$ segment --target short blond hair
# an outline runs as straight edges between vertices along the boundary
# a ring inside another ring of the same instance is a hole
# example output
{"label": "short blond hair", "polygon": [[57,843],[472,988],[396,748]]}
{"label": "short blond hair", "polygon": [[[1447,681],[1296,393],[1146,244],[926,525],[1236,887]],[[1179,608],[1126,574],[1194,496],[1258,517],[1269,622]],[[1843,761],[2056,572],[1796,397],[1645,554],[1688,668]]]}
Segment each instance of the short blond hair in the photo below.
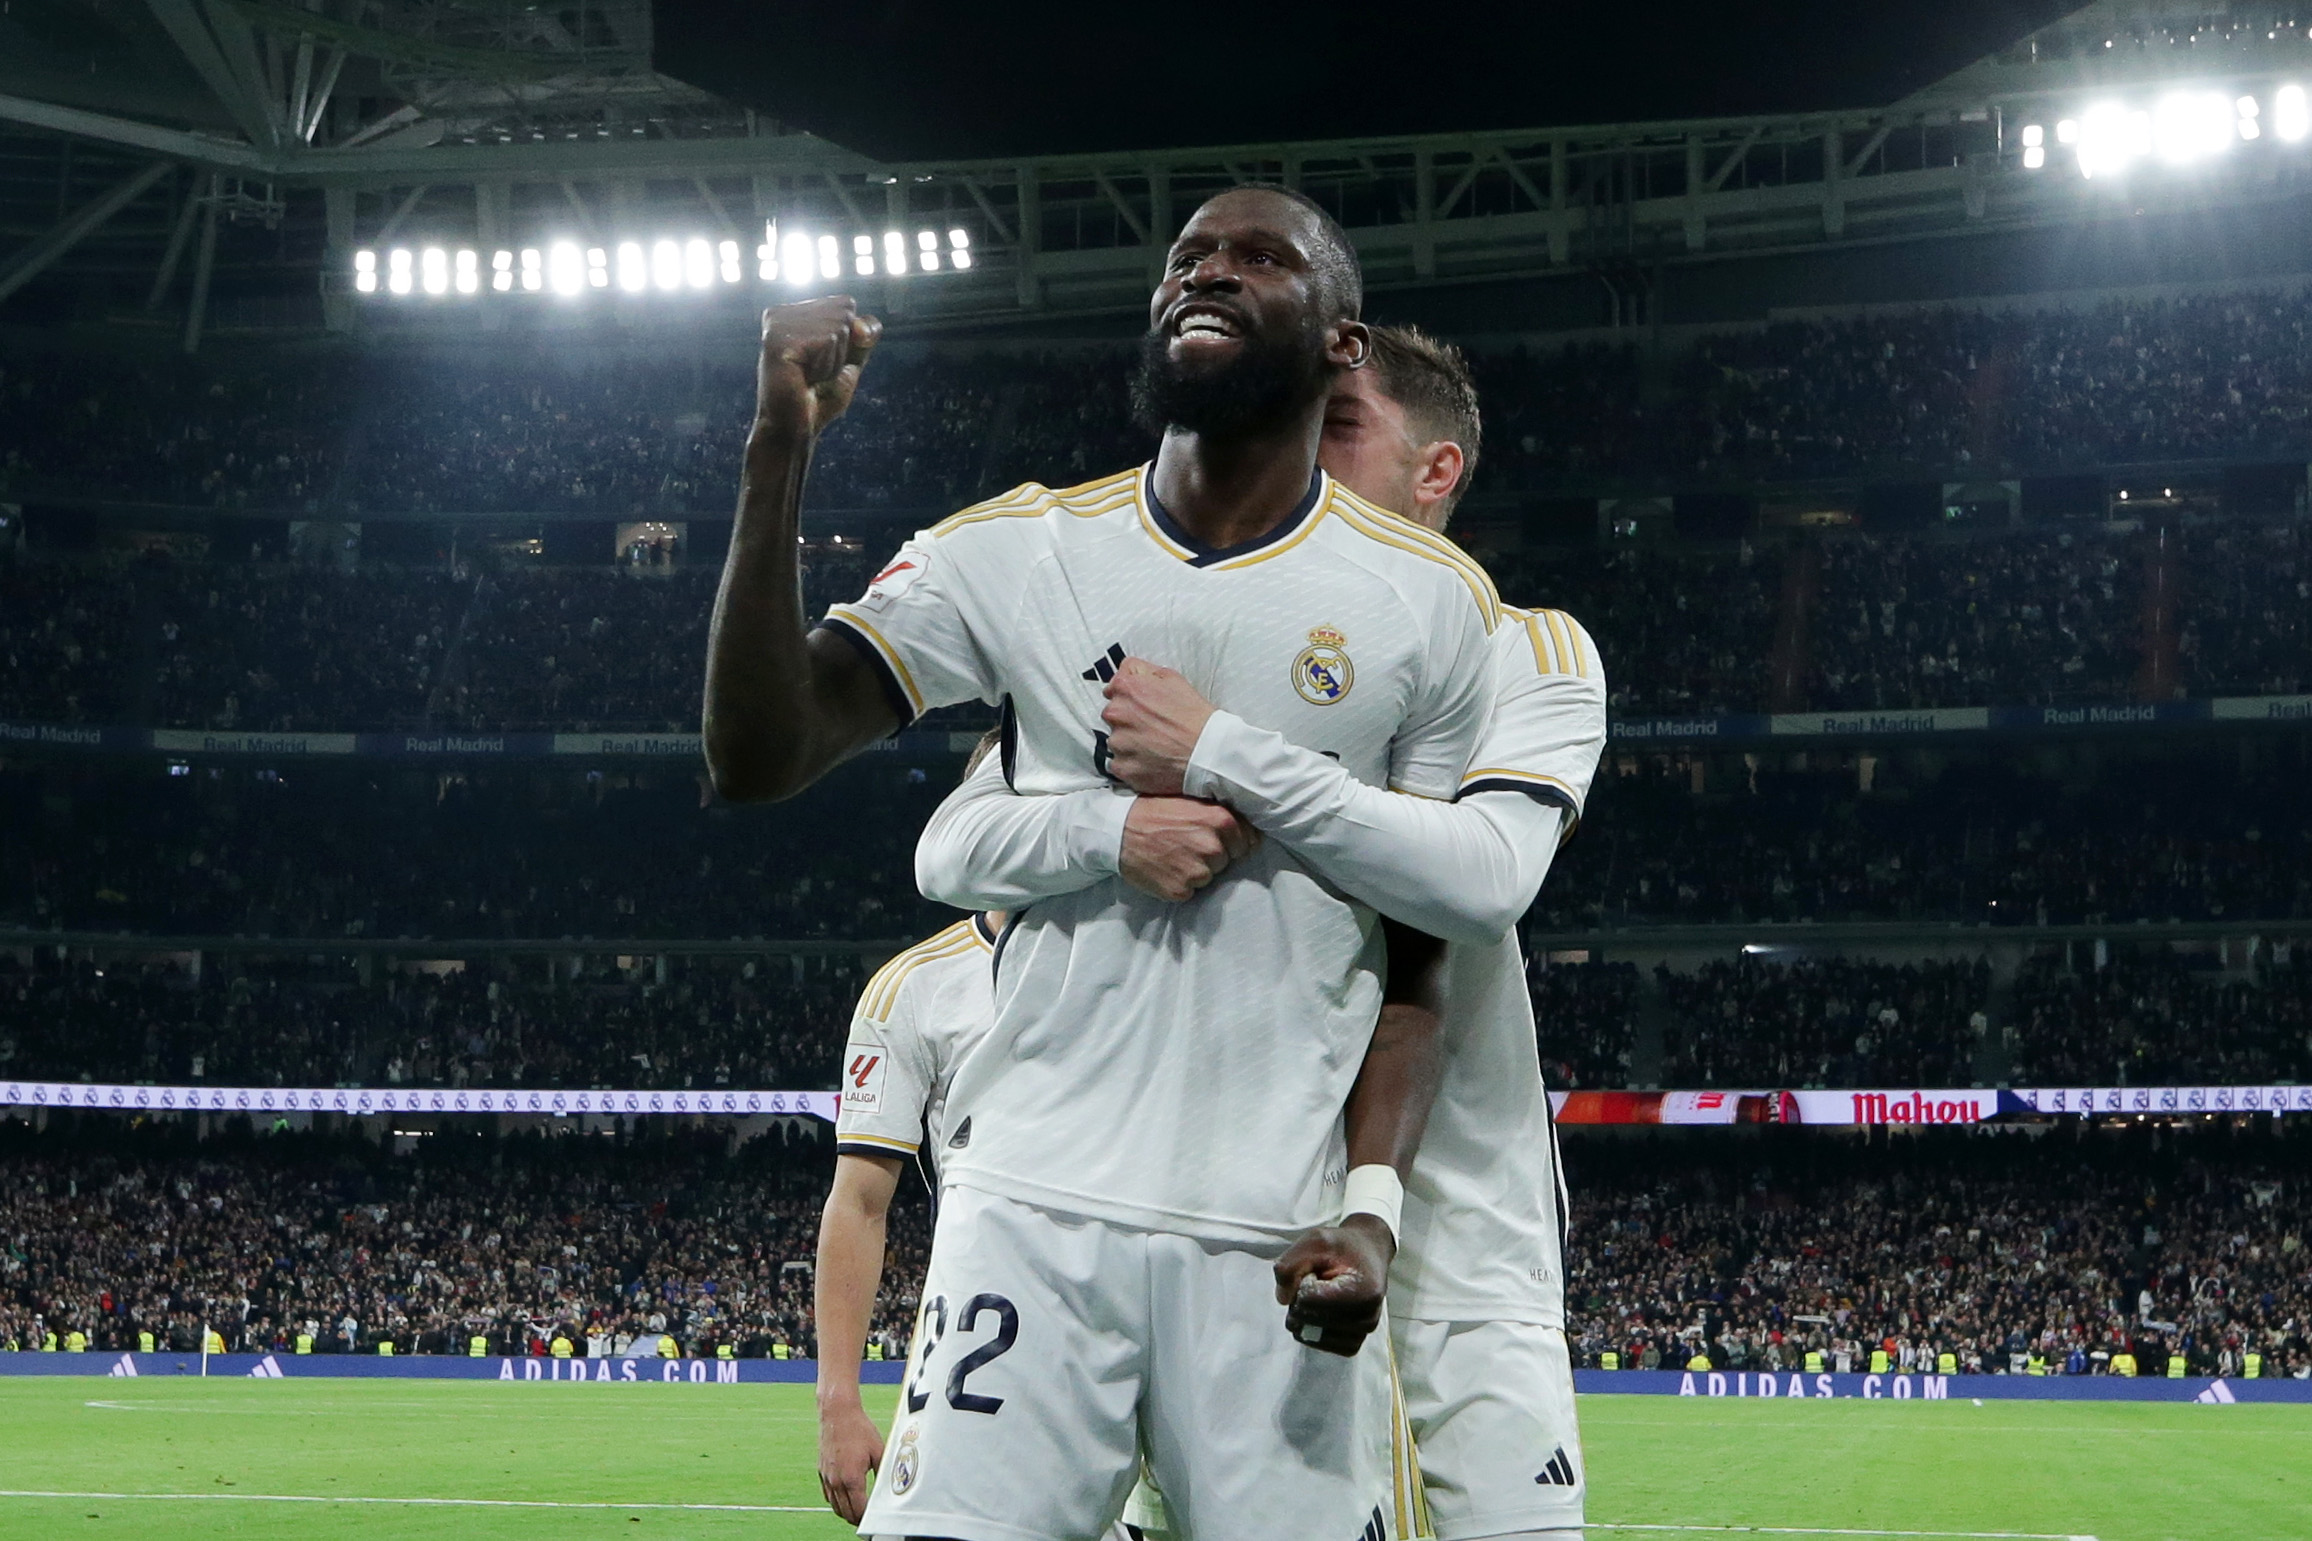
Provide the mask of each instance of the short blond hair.
{"label": "short blond hair", "polygon": [[1459,477],[1443,501],[1448,515],[1468,489],[1478,462],[1482,430],[1477,393],[1465,355],[1457,346],[1433,337],[1416,326],[1372,326],[1373,362],[1381,391],[1402,408],[1415,437],[1425,444],[1449,439],[1462,449],[1463,461]]}

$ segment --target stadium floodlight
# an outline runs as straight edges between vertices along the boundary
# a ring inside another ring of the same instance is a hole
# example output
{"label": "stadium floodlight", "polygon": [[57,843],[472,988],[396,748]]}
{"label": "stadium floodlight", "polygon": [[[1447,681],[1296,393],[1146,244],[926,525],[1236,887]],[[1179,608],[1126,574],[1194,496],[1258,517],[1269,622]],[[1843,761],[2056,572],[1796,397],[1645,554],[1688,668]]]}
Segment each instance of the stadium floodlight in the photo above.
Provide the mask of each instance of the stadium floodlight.
{"label": "stadium floodlight", "polygon": [[863,234],[853,237],[854,269],[860,276],[872,276],[876,270],[873,238]]}
{"label": "stadium floodlight", "polygon": [[543,254],[537,248],[525,248],[520,251],[521,287],[526,292],[538,292],[544,285]]}
{"label": "stadium floodlight", "polygon": [[2021,143],[2026,148],[2034,148],[2043,147],[2045,134],[2044,127],[2038,124],[2028,124],[2021,129]]}
{"label": "stadium floodlight", "polygon": [[408,295],[412,290],[412,253],[406,249],[393,249],[388,256],[388,287],[391,293],[398,295]]}
{"label": "stadium floodlight", "polygon": [[765,282],[774,281],[780,272],[775,244],[767,242],[757,245],[756,252],[759,279]]}
{"label": "stadium floodlight", "polygon": [[478,255],[474,250],[461,248],[455,253],[454,268],[454,287],[458,293],[470,295],[479,291]]}
{"label": "stadium floodlight", "polygon": [[952,266],[959,270],[968,269],[972,263],[971,242],[967,231],[959,227],[948,230],[949,260]]}
{"label": "stadium floodlight", "polygon": [[607,287],[610,281],[608,266],[608,253],[604,248],[590,247],[585,251],[587,284],[595,289]]}
{"label": "stadium floodlight", "polygon": [[2077,120],[2067,118],[2058,121],[2056,128],[2056,136],[2058,143],[2067,146],[2075,145],[2079,139],[2080,126]]}
{"label": "stadium floodlight", "polygon": [[809,282],[815,272],[810,237],[798,232],[790,232],[781,239],[781,264],[785,280],[792,285],[800,285]]}
{"label": "stadium floodlight", "polygon": [[420,255],[420,286],[428,296],[438,296],[447,292],[449,285],[448,255],[445,249],[436,247],[423,248]]}
{"label": "stadium floodlight", "polygon": [[376,253],[372,250],[363,249],[354,254],[354,284],[358,293],[374,293],[378,286]]}
{"label": "stadium floodlight", "polygon": [[2226,150],[2235,142],[2233,103],[2222,93],[2211,91],[2173,92],[2161,98],[2153,112],[2152,131],[2154,149],[2162,161],[2180,166]]}
{"label": "stadium floodlight", "polygon": [[2046,152],[2043,146],[2029,146],[2022,151],[2022,165],[2027,170],[2039,170],[2045,165]]}
{"label": "stadium floodlight", "polygon": [[2153,135],[2150,115],[2140,110],[2131,111],[2115,102],[2092,105],[2080,119],[2077,153],[2082,177],[2119,173],[2151,149]]}
{"label": "stadium floodlight", "polygon": [[895,276],[903,276],[910,271],[906,251],[904,234],[896,230],[885,231],[883,239],[884,266],[886,271]]}
{"label": "stadium floodlight", "polygon": [[917,232],[917,262],[922,271],[937,271],[940,265],[938,250],[938,237],[935,231],[926,229]]}
{"label": "stadium floodlight", "polygon": [[680,286],[682,279],[682,256],[680,247],[672,239],[662,239],[653,243],[651,250],[651,274],[653,283],[659,290],[673,290]]}
{"label": "stadium floodlight", "polygon": [[684,278],[690,287],[704,289],[712,286],[715,267],[713,246],[706,239],[694,237],[686,242],[683,249]]}
{"label": "stadium floodlight", "polygon": [[618,287],[627,292],[639,292],[647,288],[649,281],[649,269],[643,247],[638,242],[628,241],[619,244],[616,249],[616,271]]}
{"label": "stadium floodlight", "polygon": [[736,240],[722,240],[717,247],[721,282],[734,284],[740,281],[740,248]]}
{"label": "stadium floodlight", "polygon": [[513,254],[510,250],[500,249],[493,252],[491,288],[496,292],[505,292],[511,290],[513,283]]}
{"label": "stadium floodlight", "polygon": [[584,286],[584,261],[581,249],[573,242],[557,242],[548,251],[548,268],[551,287],[555,293],[567,296],[579,293]]}
{"label": "stadium floodlight", "polygon": [[823,279],[836,280],[843,277],[838,245],[835,237],[831,235],[822,235],[817,238],[816,246],[819,274]]}
{"label": "stadium floodlight", "polygon": [[2312,107],[2302,86],[2291,84],[2282,87],[2274,96],[2273,105],[2274,133],[2285,142],[2300,142],[2312,128]]}

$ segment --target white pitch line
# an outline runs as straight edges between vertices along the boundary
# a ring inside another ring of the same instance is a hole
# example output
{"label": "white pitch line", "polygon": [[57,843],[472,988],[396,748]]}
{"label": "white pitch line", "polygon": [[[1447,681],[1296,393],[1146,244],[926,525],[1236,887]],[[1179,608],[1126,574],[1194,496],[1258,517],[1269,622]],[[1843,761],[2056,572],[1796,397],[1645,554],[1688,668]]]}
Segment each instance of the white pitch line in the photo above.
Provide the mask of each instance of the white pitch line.
{"label": "white pitch line", "polygon": [[496,1507],[591,1510],[659,1510],[770,1513],[825,1513],[825,1505],[804,1506],[652,1502],[630,1503],[585,1501],[503,1500],[470,1498],[244,1494],[238,1493],[147,1493],[43,1490],[0,1490],[0,1498],[117,1501],[229,1501],[274,1503],[462,1507]]}
{"label": "white pitch line", "polygon": [[1611,1524],[1588,1521],[1587,1530],[1636,1531],[1678,1534],[1739,1534],[1933,1538],[1963,1538],[1967,1541],[2098,1541],[2094,1536],[2059,1535],[2054,1533],[1986,1532],[1854,1528],[1795,1527],[1754,1525],[1629,1523]]}

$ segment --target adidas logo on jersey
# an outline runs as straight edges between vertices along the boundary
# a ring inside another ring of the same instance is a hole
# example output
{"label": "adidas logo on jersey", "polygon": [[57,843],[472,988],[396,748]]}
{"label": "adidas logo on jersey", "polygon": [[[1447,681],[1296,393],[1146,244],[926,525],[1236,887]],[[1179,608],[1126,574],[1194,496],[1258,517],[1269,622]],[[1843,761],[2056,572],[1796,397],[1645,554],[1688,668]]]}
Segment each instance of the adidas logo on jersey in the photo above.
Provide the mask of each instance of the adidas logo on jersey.
{"label": "adidas logo on jersey", "polygon": [[1388,1541],[1382,1508],[1376,1506],[1360,1536],[1359,1541]]}
{"label": "adidas logo on jersey", "polygon": [[1571,1462],[1561,1446],[1556,1448],[1541,1472],[1534,1479],[1537,1485],[1560,1485],[1570,1487],[1577,1485],[1578,1480]]}
{"label": "adidas logo on jersey", "polygon": [[1081,677],[1088,681],[1104,684],[1112,680],[1127,654],[1120,644],[1111,644],[1107,651],[1089,667],[1082,671]]}
{"label": "adidas logo on jersey", "polygon": [[971,1135],[971,1119],[967,1116],[956,1129],[948,1144],[950,1149],[962,1149],[969,1146]]}

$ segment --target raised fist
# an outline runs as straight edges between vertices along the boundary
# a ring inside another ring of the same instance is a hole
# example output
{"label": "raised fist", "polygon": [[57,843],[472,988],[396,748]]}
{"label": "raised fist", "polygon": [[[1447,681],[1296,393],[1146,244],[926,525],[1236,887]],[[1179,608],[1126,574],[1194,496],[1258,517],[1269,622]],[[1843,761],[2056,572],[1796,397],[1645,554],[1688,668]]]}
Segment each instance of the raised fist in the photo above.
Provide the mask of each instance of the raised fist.
{"label": "raised fist", "polygon": [[1273,1265],[1278,1303],[1286,1307],[1286,1331],[1304,1345],[1332,1354],[1353,1358],[1367,1337],[1379,1328],[1389,1271],[1397,1247],[1386,1224],[1369,1214],[1354,1214],[1335,1226],[1321,1227],[1303,1234]]}
{"label": "raised fist", "polygon": [[860,314],[855,301],[846,295],[831,295],[766,309],[762,319],[762,347],[758,370],[757,423],[796,429],[815,437],[841,416],[850,403],[867,360],[880,336],[881,324],[875,317]]}

